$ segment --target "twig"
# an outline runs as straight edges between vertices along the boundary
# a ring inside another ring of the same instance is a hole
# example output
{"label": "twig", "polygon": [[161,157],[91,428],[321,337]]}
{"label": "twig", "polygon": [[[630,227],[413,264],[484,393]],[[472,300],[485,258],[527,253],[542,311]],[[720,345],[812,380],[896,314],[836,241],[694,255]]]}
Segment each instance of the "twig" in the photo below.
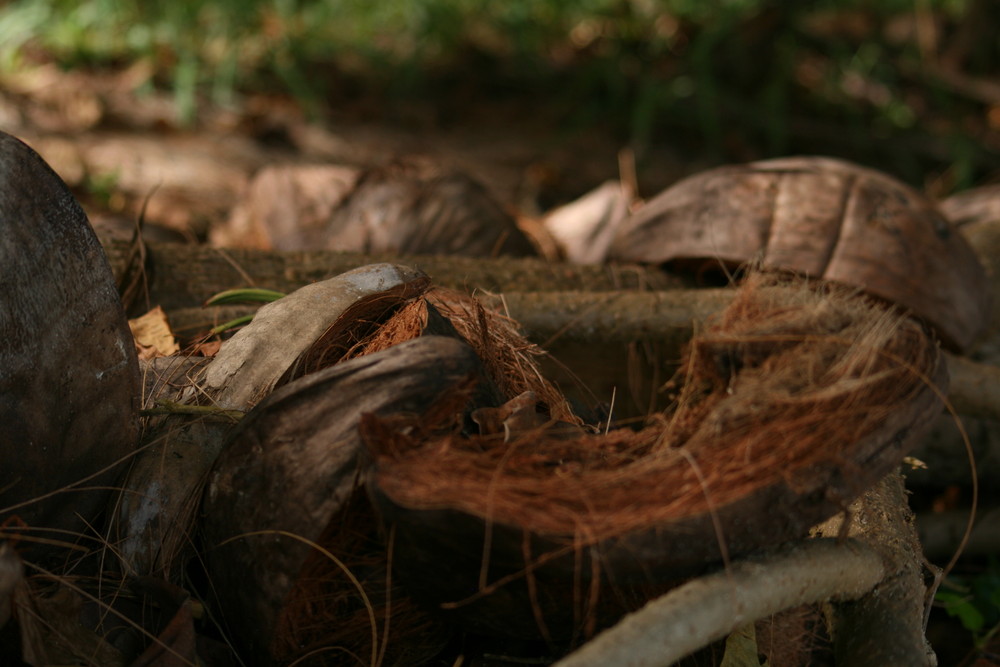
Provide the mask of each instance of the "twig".
{"label": "twig", "polygon": [[139,414],[143,416],[175,414],[180,414],[200,416],[215,416],[238,421],[244,416],[244,412],[236,409],[226,409],[211,405],[192,405],[161,399],[156,401],[155,407],[141,410]]}

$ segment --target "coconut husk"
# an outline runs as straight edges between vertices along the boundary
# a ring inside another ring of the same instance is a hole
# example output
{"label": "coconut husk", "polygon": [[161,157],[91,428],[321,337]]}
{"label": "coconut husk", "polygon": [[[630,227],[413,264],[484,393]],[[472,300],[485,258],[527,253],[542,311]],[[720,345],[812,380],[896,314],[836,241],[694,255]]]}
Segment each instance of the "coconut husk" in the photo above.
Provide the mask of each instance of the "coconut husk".
{"label": "coconut husk", "polygon": [[[111,533],[116,538],[115,549],[124,571],[131,576],[159,575],[168,580],[179,581],[183,574],[185,557],[194,553],[192,538],[194,516],[200,500],[201,485],[234,422],[233,416],[223,413],[215,415],[167,414],[146,416],[143,420],[143,448],[133,459],[111,508]],[[144,361],[141,368],[144,382],[143,408],[150,412],[163,401],[176,401],[196,383],[196,378],[211,360],[206,358],[174,356]]]}
{"label": "coconut husk", "polygon": [[[328,555],[315,550],[309,553],[288,595],[275,629],[273,652],[278,661],[284,663],[298,660],[307,665],[341,665],[347,654],[366,658],[374,654],[379,665],[404,667],[419,664],[438,653],[451,637],[452,629],[443,619],[417,604],[391,576],[391,540],[388,550],[378,529],[378,522],[360,486],[326,528],[318,543],[345,566],[346,570],[339,567]],[[364,591],[367,601],[360,596],[359,589]]]}
{"label": "coconut husk", "polygon": [[[759,276],[747,282],[730,307],[692,341],[672,386],[677,405],[637,432],[621,430],[598,436],[554,437],[543,427],[508,437],[435,435],[443,425],[419,418],[403,422],[369,417],[362,421],[364,439],[376,462],[368,487],[384,522],[396,532],[397,570],[416,597],[456,613],[456,620],[486,632],[561,640],[582,636],[646,600],[652,594],[733,556],[805,535],[809,527],[837,512],[898,463],[939,407],[944,373],[936,345],[919,324],[844,288]],[[466,402],[457,396],[433,414],[446,415]],[[435,575],[433,566],[445,559],[451,566],[448,578]]]}
{"label": "coconut husk", "polygon": [[505,398],[511,399],[528,391],[534,392],[539,402],[554,420],[582,424],[558,388],[542,375],[539,362],[546,353],[538,346],[530,342],[520,333],[516,322],[494,311],[485,309],[482,304],[466,293],[444,288],[434,288],[426,297],[453,325],[459,333],[473,348],[482,361],[487,372]]}
{"label": "coconut husk", "polygon": [[496,200],[484,186],[460,171],[448,169],[430,160],[413,157],[362,171],[351,191],[329,217],[327,248],[366,252],[397,252],[403,254],[441,254],[479,257],[514,256],[531,256],[537,254],[530,241],[518,227],[514,219]]}
{"label": "coconut husk", "polygon": [[715,267],[760,261],[764,267],[798,272],[812,277],[849,284],[910,310],[934,326],[944,342],[960,350],[967,348],[984,328],[990,316],[990,296],[985,273],[969,245],[929,199],[898,180],[848,162],[820,157],[794,157],[721,167],[685,179],[656,196],[622,223],[609,253],[612,258],[625,261],[694,263]]}
{"label": "coconut husk", "polygon": [[424,274],[408,267],[389,264],[373,264],[354,269],[327,280],[302,287],[290,295],[261,307],[251,322],[225,343],[205,372],[204,385],[214,403],[227,408],[245,409],[263,398],[277,385],[301,375],[297,367],[305,365],[318,347],[333,363],[346,349],[343,339],[363,335],[363,325],[374,326],[408,299],[423,292],[429,281]]}
{"label": "coconut husk", "polygon": [[173,580],[184,573],[184,559],[189,554],[195,513],[205,479],[236,420],[278,385],[334,364],[359,336],[367,335],[408,301],[425,290],[429,281],[424,275],[410,268],[387,264],[367,265],[299,290],[263,308],[253,322],[224,343],[216,357],[163,357],[144,367],[146,385],[144,409],[153,414],[146,419],[143,451],[135,457],[112,514],[119,553],[128,573],[144,575],[156,574]]}
{"label": "coconut husk", "polygon": [[606,261],[608,249],[621,222],[628,216],[629,198],[622,183],[614,181],[607,181],[578,199],[546,213],[540,223],[555,240],[567,261],[579,264],[595,264]]}
{"label": "coconut husk", "polygon": [[[558,388],[542,375],[539,363],[546,353],[538,346],[528,341],[518,330],[516,322],[492,310],[488,310],[476,299],[467,293],[445,288],[433,287],[421,298],[414,300],[383,321],[349,349],[337,357],[342,360],[370,354],[422,335],[444,335],[460,338],[472,347],[483,364],[487,375],[504,399],[510,399],[529,391],[534,394],[541,408],[555,420],[578,424],[582,423]],[[305,370],[322,365],[327,348],[339,349],[337,342],[320,341],[309,354],[315,361],[308,363]]]}
{"label": "coconut husk", "polygon": [[391,537],[388,555],[363,487],[364,466],[360,458],[357,425],[364,414],[425,414],[436,396],[460,386],[458,393],[467,404],[447,416],[461,432],[482,432],[474,417],[516,395],[523,405],[517,417],[535,416],[543,422],[558,420],[578,429],[579,421],[557,389],[542,377],[535,362],[541,351],[521,337],[510,320],[486,310],[468,295],[434,288],[426,293],[392,294],[348,308],[289,367],[273,393],[243,419],[216,464],[206,496],[204,530],[209,546],[208,566],[229,622],[240,628],[249,650],[279,662],[303,660],[310,664],[339,664],[346,652],[381,660],[381,664],[410,664],[439,650],[448,635],[447,626],[412,602],[390,575]]}
{"label": "coconut husk", "polygon": [[[364,495],[357,492],[362,482],[362,450],[357,426],[363,414],[425,413],[438,395],[459,383],[481,402],[494,405],[498,401],[473,351],[458,339],[439,336],[424,336],[366,356],[348,360],[296,380],[276,390],[243,419],[230,438],[211,473],[203,505],[206,561],[226,622],[248,654],[280,661],[319,649],[314,661],[344,661],[343,649],[359,650],[375,624],[375,640],[365,648],[377,657],[386,632],[391,633],[393,655],[406,655],[428,642],[423,630],[429,621],[412,621],[414,607],[400,597],[387,596],[385,550],[376,536],[377,522],[355,523],[364,513]],[[400,636],[407,627],[414,627],[415,637]],[[360,623],[360,641],[353,631],[342,633]]]}
{"label": "coconut husk", "polygon": [[213,244],[281,250],[313,250],[319,248],[353,252],[411,254],[427,253],[487,257],[502,255],[529,256],[536,254],[532,244],[513,219],[484,186],[463,173],[442,167],[429,159],[413,158],[397,160],[382,166],[363,169],[338,165],[282,165],[263,168],[250,183],[244,198],[234,210],[228,222],[211,233]]}
{"label": "coconut husk", "polygon": [[110,267],[87,218],[64,183],[31,148],[8,134],[0,133],[0,281],[5,289],[0,308],[0,448],[0,523],[16,515],[27,527],[24,548],[34,545],[29,560],[56,552],[56,544],[75,541],[78,534],[100,527],[98,519],[114,483],[136,443],[139,382],[136,354]]}

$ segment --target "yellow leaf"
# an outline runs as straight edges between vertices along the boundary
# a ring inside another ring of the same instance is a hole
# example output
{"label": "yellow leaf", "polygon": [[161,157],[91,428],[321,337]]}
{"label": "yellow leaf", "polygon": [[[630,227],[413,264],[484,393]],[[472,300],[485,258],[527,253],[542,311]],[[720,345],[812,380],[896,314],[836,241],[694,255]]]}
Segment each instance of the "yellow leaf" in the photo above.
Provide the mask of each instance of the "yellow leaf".
{"label": "yellow leaf", "polygon": [[731,633],[726,641],[725,653],[720,667],[766,667],[766,663],[762,666],[758,657],[757,645],[754,625],[752,622]]}
{"label": "yellow leaf", "polygon": [[139,359],[146,360],[163,356],[170,356],[179,352],[179,347],[172,333],[165,313],[159,305],[141,317],[129,320],[129,325],[135,341]]}

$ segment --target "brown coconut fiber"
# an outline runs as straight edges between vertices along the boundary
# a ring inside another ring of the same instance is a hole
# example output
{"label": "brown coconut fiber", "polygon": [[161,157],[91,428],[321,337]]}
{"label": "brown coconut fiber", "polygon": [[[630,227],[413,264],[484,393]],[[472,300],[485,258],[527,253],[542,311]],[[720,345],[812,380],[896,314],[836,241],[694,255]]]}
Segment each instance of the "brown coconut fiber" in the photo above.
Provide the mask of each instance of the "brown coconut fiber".
{"label": "brown coconut fiber", "polygon": [[[483,364],[487,374],[497,387],[501,395],[509,399],[528,391],[534,392],[539,402],[553,419],[578,424],[582,421],[574,414],[567,400],[556,387],[541,374],[537,359],[545,354],[543,350],[523,337],[517,329],[516,322],[494,311],[485,309],[476,299],[466,293],[446,288],[433,287],[421,298],[414,299],[398,309],[373,332],[361,339],[346,352],[340,360],[371,354],[406,340],[430,333],[449,333],[465,340],[476,352]],[[432,321],[443,317],[451,332],[441,332],[442,323]]]}
{"label": "brown coconut fiber", "polygon": [[[386,546],[378,534],[378,523],[361,487],[326,527],[318,543],[321,549],[312,552],[298,573],[279,616],[272,649],[278,661],[304,665],[377,664],[386,666],[420,664],[441,649],[450,636],[450,626],[412,600],[391,575],[392,546]],[[483,370],[505,399],[530,391],[551,415],[578,424],[560,391],[540,374],[535,360],[543,351],[522,337],[511,320],[486,309],[468,294],[436,288],[406,301],[386,300],[346,314],[306,355],[308,362],[301,365],[304,372],[315,372],[323,367],[375,353],[426,334],[448,335],[465,340],[485,362]]]}
{"label": "brown coconut fiber", "polygon": [[[677,376],[664,388],[674,393],[674,408],[651,416],[642,430],[615,430],[603,435],[567,435],[553,426],[489,435],[438,434],[467,401],[458,395],[420,418],[363,419],[362,430],[376,465],[370,488],[385,522],[399,530],[401,568],[410,580],[422,577],[417,565],[448,559],[450,579],[413,587],[443,608],[465,608],[463,620],[489,616],[482,626],[499,631],[519,620],[502,616],[528,615],[547,639],[546,609],[578,608],[581,596],[595,609],[602,582],[613,581],[620,594],[628,581],[676,581],[726,557],[807,535],[808,528],[835,513],[898,464],[929,419],[939,412],[944,370],[936,343],[919,323],[848,288],[758,273],[746,280],[731,305],[691,340]],[[561,578],[572,583],[569,603],[543,586]],[[642,604],[642,594],[625,593],[630,609]],[[520,582],[518,592],[501,593],[510,582]],[[521,608],[511,599],[527,598]]]}

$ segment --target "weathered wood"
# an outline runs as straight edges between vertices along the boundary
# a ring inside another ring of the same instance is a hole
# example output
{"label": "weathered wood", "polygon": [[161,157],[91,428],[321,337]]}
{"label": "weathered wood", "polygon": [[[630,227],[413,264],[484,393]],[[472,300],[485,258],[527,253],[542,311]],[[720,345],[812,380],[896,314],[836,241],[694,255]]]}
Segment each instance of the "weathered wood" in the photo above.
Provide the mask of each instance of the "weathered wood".
{"label": "weathered wood", "polygon": [[936,660],[925,639],[923,626],[926,600],[926,592],[923,580],[923,555],[915,527],[913,514],[909,508],[902,475],[895,473],[888,476],[851,505],[848,514],[835,517],[818,528],[818,534],[833,538],[843,532],[843,522],[849,518],[848,530],[849,535],[867,544],[882,558],[886,576],[873,590],[857,599],[834,602],[829,611],[837,665],[912,667],[936,665]]}

